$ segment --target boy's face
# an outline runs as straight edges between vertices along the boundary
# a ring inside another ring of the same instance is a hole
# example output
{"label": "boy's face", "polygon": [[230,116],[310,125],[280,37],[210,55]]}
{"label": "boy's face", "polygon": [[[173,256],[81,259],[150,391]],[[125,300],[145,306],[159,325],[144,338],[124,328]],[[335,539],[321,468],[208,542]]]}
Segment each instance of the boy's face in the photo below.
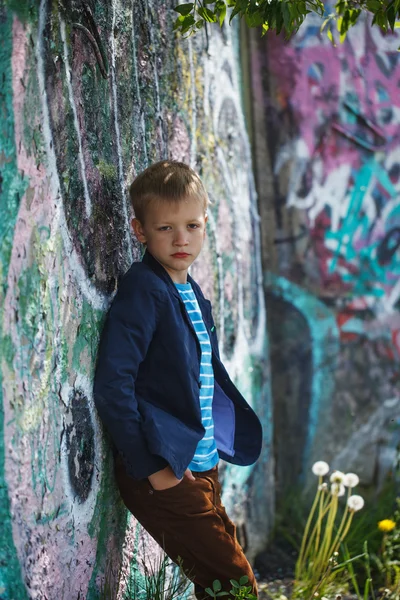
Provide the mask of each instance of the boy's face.
{"label": "boy's face", "polygon": [[146,212],[145,222],[141,223],[136,217],[132,221],[132,226],[138,240],[142,243],[147,244],[147,249],[153,256],[165,269],[175,283],[186,283],[188,269],[200,253],[205,238],[207,217],[204,213],[204,209],[201,203],[191,198],[176,205],[167,203],[161,204],[150,204]]}

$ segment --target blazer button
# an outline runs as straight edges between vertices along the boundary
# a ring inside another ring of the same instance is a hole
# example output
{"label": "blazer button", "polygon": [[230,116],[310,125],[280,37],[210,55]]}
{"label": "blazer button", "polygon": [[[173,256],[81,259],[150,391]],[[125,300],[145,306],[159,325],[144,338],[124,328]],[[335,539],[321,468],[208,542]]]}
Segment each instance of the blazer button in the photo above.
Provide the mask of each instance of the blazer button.
{"label": "blazer button", "polygon": [[202,386],[202,384],[200,380],[199,379],[198,384],[199,388],[203,387]]}

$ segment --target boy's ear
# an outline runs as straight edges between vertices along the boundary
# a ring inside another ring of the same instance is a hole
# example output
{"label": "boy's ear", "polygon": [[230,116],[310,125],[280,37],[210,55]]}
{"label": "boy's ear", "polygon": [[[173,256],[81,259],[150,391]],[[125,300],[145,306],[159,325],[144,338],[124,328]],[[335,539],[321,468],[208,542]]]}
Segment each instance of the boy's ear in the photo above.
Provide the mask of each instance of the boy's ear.
{"label": "boy's ear", "polygon": [[147,240],[143,227],[141,223],[137,218],[133,218],[131,222],[132,228],[138,241],[144,244]]}

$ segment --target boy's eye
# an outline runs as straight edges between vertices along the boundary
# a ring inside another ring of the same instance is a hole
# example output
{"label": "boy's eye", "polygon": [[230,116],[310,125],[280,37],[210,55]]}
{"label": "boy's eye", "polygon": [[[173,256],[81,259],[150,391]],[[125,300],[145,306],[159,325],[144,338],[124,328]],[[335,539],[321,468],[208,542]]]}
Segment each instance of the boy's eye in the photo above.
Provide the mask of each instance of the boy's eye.
{"label": "boy's eye", "polygon": [[159,227],[158,230],[161,231],[165,231],[169,229],[169,226],[161,226],[163,227]]}
{"label": "boy's eye", "polygon": [[196,229],[200,226],[198,224],[192,223],[194,224],[189,224],[188,227],[192,229]]}

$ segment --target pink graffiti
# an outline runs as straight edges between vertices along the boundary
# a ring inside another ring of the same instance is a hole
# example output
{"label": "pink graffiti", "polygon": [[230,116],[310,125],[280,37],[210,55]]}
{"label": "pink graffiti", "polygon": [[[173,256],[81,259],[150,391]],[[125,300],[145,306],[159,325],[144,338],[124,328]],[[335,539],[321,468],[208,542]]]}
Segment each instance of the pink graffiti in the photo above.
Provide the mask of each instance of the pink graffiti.
{"label": "pink graffiti", "polygon": [[[346,310],[354,315],[363,310],[372,311],[378,320],[384,315],[392,315],[400,296],[400,100],[398,92],[400,83],[399,34],[383,36],[377,28],[371,28],[368,19],[362,19],[349,34],[344,44],[333,46],[327,38],[318,35],[319,24],[311,18],[289,44],[275,39],[268,46],[267,67],[276,83],[275,100],[281,120],[291,119],[294,138],[278,149],[275,167],[276,175],[290,159],[291,172],[287,194],[287,204],[305,211],[312,252],[319,266],[321,295],[345,298]],[[347,323],[346,336],[350,335],[350,324],[346,315],[340,322]],[[393,346],[397,347],[397,333],[393,330]],[[353,334],[360,334],[360,322]]]}

